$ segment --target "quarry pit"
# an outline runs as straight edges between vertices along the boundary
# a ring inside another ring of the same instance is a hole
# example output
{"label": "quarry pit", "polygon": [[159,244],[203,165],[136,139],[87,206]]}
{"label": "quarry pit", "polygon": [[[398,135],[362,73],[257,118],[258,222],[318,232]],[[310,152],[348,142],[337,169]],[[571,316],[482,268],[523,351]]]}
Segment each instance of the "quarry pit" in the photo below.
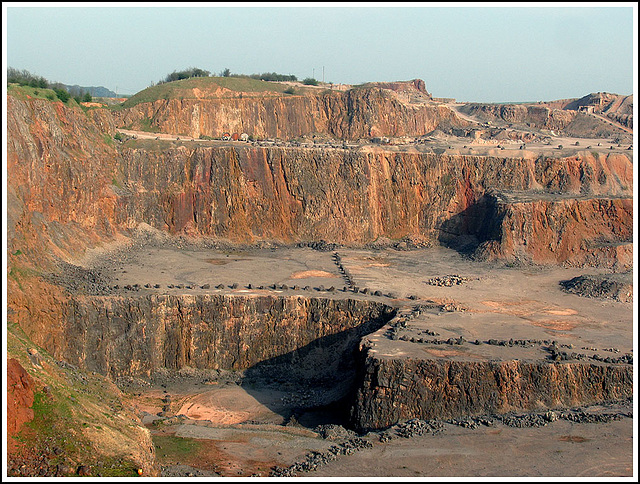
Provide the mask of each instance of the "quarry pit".
{"label": "quarry pit", "polygon": [[[339,93],[192,98],[190,83],[216,83],[213,79],[183,81],[185,99],[133,101],[116,109],[81,109],[18,90],[8,96],[8,353],[19,388],[33,388],[22,400],[22,416],[35,407],[32,428],[8,438],[11,444],[29,443],[9,461],[13,475],[242,476],[625,476],[633,474],[633,181],[631,117],[621,126],[569,108],[541,107],[451,106],[429,99],[421,83],[402,82],[395,87],[413,92],[421,102],[400,102],[392,89],[375,86]],[[244,143],[214,139],[228,129],[253,132],[254,141]]]}
{"label": "quarry pit", "polygon": [[[279,246],[213,246],[169,239],[152,233],[145,241],[120,250],[94,253],[86,269],[91,282],[74,288],[69,308],[67,332],[72,335],[63,351],[66,362],[110,376],[125,393],[160,447],[171,438],[194,439],[201,444],[200,460],[186,464],[167,455],[162,459],[163,475],[275,476],[306,469],[305,475],[325,475],[341,445],[354,446],[350,452],[371,453],[378,446],[400,445],[384,439],[407,422],[441,422],[437,435],[449,427],[447,443],[461,438],[479,453],[483,439],[475,432],[472,445],[458,434],[489,420],[493,429],[506,416],[546,415],[582,407],[599,416],[616,407],[615,422],[630,415],[633,363],[631,304],[619,299],[588,298],[565,291],[561,282],[584,276],[630,280],[630,273],[613,275],[601,268],[569,268],[472,261],[450,248],[434,247],[400,250],[394,247],[364,249],[322,244],[313,247]],[[311,456],[333,456],[321,465],[303,464]],[[542,417],[540,428],[553,424]],[[509,434],[519,431],[501,423]],[[421,430],[413,437],[426,438]]]}

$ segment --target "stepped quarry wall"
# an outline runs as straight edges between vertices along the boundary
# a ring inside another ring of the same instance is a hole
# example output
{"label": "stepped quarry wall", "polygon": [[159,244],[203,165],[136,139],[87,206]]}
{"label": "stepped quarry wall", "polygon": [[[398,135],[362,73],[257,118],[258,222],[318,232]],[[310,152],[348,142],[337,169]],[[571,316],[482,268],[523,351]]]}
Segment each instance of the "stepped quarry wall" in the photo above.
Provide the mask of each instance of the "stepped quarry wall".
{"label": "stepped quarry wall", "polygon": [[493,208],[486,228],[485,239],[475,253],[481,258],[529,261],[537,263],[562,263],[566,265],[607,267],[616,271],[625,271],[633,266],[633,198],[604,198],[592,197],[582,198],[511,200],[498,194],[493,195],[489,203]]}
{"label": "stepped quarry wall", "polygon": [[[499,241],[482,246],[494,258],[509,258],[524,250],[530,259],[539,262],[586,264],[596,262],[596,257],[585,257],[591,239],[601,245],[630,241],[632,224],[631,167],[628,158],[621,156],[594,156],[590,153],[559,160],[400,153],[379,150],[368,152],[333,149],[243,147],[197,148],[180,147],[160,152],[132,149],[123,149],[120,169],[129,186],[120,191],[119,223],[130,224],[142,214],[145,221],[158,229],[198,236],[213,236],[248,242],[267,239],[291,242],[322,239],[340,243],[362,245],[382,237],[394,239],[411,236],[430,242],[454,243],[457,239],[474,237],[477,244],[487,241]],[[483,200],[491,190],[535,191],[540,194],[538,201],[524,204],[503,203],[498,207]],[[557,201],[558,192],[569,198]]]}
{"label": "stepped quarry wall", "polygon": [[66,341],[53,353],[82,368],[115,377],[126,376],[148,376],[160,368],[179,370],[184,367],[208,369],[242,370],[277,359],[278,366],[293,365],[299,371],[305,370],[316,377],[321,374],[334,377],[343,354],[356,348],[361,337],[380,328],[392,316],[393,310],[382,304],[363,300],[312,298],[299,296],[181,295],[165,295],[158,294],[139,297],[97,296],[79,296],[70,300],[64,311]]}
{"label": "stepped quarry wall", "polygon": [[[384,135],[421,135],[447,123],[459,123],[448,109],[435,106],[409,107],[372,89],[335,96],[266,98],[257,103],[248,99],[192,100],[159,101],[116,112],[101,110],[84,111],[57,102],[8,96],[8,314],[35,343],[85,369],[114,376],[150,374],[154,369],[183,367],[244,369],[275,360],[301,364],[300,349],[323,354],[325,342],[338,354],[384,321],[385,306],[344,300],[298,298],[153,295],[135,298],[72,295],[39,277],[56,266],[56,260],[77,261],[90,249],[128,236],[142,223],[174,235],[220,238],[237,244],[264,240],[288,243],[317,240],[360,246],[381,238],[417,237],[426,242],[471,248],[484,257],[510,259],[523,254],[535,262],[598,265],[606,258],[626,268],[632,234],[633,161],[626,155],[587,152],[561,159],[541,156],[501,157],[399,152],[372,146],[357,150],[240,146],[118,145],[113,139],[116,126],[142,127],[147,120],[164,132],[219,136],[221,130],[284,138],[319,132],[346,139]],[[378,360],[363,358],[364,373],[352,419],[358,428],[380,428],[405,418],[463,414],[557,405],[627,396],[632,370],[612,365],[502,363],[463,363],[401,359]],[[539,195],[521,200],[495,195],[506,192],[533,192]],[[550,121],[540,118],[550,129],[563,119]]]}
{"label": "stepped quarry wall", "polygon": [[370,355],[366,347],[361,347],[361,365],[355,400],[351,413],[352,424],[359,430],[381,429],[410,418],[430,419],[506,413],[512,411],[528,411],[588,404],[631,397],[633,393],[633,369],[631,365],[616,365],[573,363],[568,362],[552,363],[542,361],[530,362],[514,360],[506,361],[450,361],[442,359],[382,358]]}
{"label": "stepped quarry wall", "polygon": [[[171,233],[224,238],[232,242],[272,241],[291,242],[322,239],[343,244],[365,244],[381,237],[396,239],[411,235],[430,242],[450,243],[452,239],[471,236],[480,244],[486,236],[487,210],[484,198],[488,191],[534,191],[596,197],[630,197],[633,191],[631,160],[626,155],[583,152],[568,158],[533,157],[507,158],[483,156],[396,152],[373,147],[358,150],[243,146],[194,147],[190,145],[136,148],[120,146],[110,137],[117,123],[106,110],[83,111],[43,100],[21,100],[8,96],[8,243],[12,253],[21,252],[26,260],[42,263],[53,255],[68,261],[89,247],[111,240],[143,223]],[[613,209],[604,211],[604,225],[614,226],[606,243],[626,242],[631,225],[630,201],[554,203],[555,216],[575,219],[575,239],[588,238],[593,211],[608,203]],[[576,257],[577,243],[559,251],[560,240],[536,246],[539,257],[558,262]],[[546,241],[563,235],[544,225],[535,235]],[[509,243],[507,231],[515,228],[515,222],[505,229],[498,255],[508,257]],[[526,246],[537,245],[529,234]],[[516,217],[514,208],[512,214],[499,220]]]}
{"label": "stepped quarry wall", "polygon": [[578,115],[578,111],[567,111],[560,109],[555,109],[544,106],[537,106],[513,104],[485,104],[471,103],[464,106],[462,109],[465,113],[487,121],[499,119],[508,123],[524,124],[528,123],[531,127],[560,131],[566,128]]}

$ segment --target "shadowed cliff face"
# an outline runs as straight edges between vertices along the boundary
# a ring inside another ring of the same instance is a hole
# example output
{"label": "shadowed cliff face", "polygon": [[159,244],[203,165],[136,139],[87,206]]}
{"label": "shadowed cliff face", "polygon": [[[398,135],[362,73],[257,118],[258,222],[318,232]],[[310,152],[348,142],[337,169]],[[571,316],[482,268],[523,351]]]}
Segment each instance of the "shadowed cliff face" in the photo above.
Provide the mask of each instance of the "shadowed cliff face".
{"label": "shadowed cliff face", "polygon": [[114,112],[114,118],[117,126],[140,130],[149,124],[157,132],[178,134],[197,138],[201,135],[219,137],[225,132],[243,132],[259,138],[266,137],[288,139],[308,134],[321,133],[342,139],[355,139],[382,136],[419,136],[427,134],[438,127],[464,127],[469,123],[459,118],[447,107],[434,105],[412,106],[401,103],[389,93],[377,88],[367,88],[340,92],[328,92],[316,95],[268,97],[257,99],[249,97],[241,98],[161,100],[150,103],[141,103],[133,107]]}

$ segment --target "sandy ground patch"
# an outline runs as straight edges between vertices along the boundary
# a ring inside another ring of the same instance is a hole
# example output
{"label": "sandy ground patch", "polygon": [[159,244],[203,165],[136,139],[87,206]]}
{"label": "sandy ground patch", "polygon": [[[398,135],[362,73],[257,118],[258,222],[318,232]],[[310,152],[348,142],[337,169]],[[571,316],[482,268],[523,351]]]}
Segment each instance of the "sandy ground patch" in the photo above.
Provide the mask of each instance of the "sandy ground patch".
{"label": "sandy ground patch", "polygon": [[290,279],[300,279],[317,277],[330,278],[338,278],[338,276],[329,272],[324,271],[320,270],[309,270],[305,271],[301,271],[291,274]]}
{"label": "sandy ground patch", "polygon": [[446,358],[452,356],[462,356],[475,358],[479,359],[483,359],[483,356],[473,354],[465,351],[455,350],[445,350],[430,348],[425,348],[424,351],[429,354],[436,357],[441,358]]}
{"label": "sandy ground patch", "polygon": [[244,389],[236,385],[231,385],[188,396],[180,401],[180,405],[175,414],[183,414],[194,420],[207,420],[218,425],[228,425],[257,420],[267,423],[273,423],[277,424],[282,422],[282,417],[270,409],[277,408],[284,393],[263,389],[254,392],[253,396]]}
{"label": "sandy ground patch", "polygon": [[557,321],[549,320],[547,321],[530,321],[532,325],[555,331],[570,331],[579,326],[579,322],[563,321]]}

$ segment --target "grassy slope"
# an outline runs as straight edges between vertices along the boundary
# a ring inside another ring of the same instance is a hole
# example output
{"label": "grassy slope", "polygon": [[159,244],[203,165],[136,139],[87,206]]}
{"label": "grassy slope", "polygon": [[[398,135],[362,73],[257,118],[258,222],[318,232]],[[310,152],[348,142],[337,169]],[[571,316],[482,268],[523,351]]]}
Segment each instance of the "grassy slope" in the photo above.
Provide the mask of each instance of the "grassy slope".
{"label": "grassy slope", "polygon": [[[54,101],[59,101],[53,89],[39,88],[35,88],[28,86],[20,86],[16,84],[9,84],[7,87],[7,94],[23,100],[30,98],[47,99]],[[66,104],[70,106],[78,106],[78,105],[72,96]]]}
{"label": "grassy slope", "polygon": [[[283,83],[262,81],[255,79],[240,77],[194,77],[190,79],[185,79],[149,87],[133,95],[123,103],[113,109],[129,108],[137,104],[156,101],[160,99],[195,99],[194,88],[200,89],[199,98],[203,98],[203,94],[210,90],[213,97],[218,99],[225,96],[218,93],[214,95],[213,91],[219,88],[227,89],[236,93],[242,93],[243,97],[284,96],[292,95],[286,92],[291,86]],[[318,94],[329,90],[303,86],[294,86],[294,95]],[[228,97],[238,97],[234,93]]]}
{"label": "grassy slope", "polygon": [[[85,373],[71,366],[60,366],[44,349],[35,347],[17,324],[10,321],[7,325],[7,358],[16,358],[36,382],[33,407],[35,417],[17,435],[16,440],[32,451],[47,452],[56,447],[62,450],[60,454],[50,456],[50,466],[61,464],[69,466],[69,475],[74,475],[77,466],[81,464],[91,466],[93,475],[114,476],[136,476],[139,465],[130,453],[139,443],[142,436],[140,428],[135,425],[118,391],[105,377],[95,374]],[[41,365],[33,365],[28,356],[27,348],[37,348]],[[113,439],[119,441],[118,445],[112,446]],[[47,391],[42,390],[46,385]],[[115,455],[110,452],[116,450]]]}
{"label": "grassy slope", "polygon": [[[181,80],[149,87],[135,94],[121,105],[124,109],[140,103],[151,102],[161,99],[194,98],[193,89],[197,88],[201,90],[224,88],[232,91],[244,93],[266,95],[270,93],[274,95],[287,95],[284,91],[291,87],[286,84],[257,80],[249,78],[231,77],[201,77]],[[296,94],[303,94],[309,92],[317,92],[316,89],[295,87]]]}

